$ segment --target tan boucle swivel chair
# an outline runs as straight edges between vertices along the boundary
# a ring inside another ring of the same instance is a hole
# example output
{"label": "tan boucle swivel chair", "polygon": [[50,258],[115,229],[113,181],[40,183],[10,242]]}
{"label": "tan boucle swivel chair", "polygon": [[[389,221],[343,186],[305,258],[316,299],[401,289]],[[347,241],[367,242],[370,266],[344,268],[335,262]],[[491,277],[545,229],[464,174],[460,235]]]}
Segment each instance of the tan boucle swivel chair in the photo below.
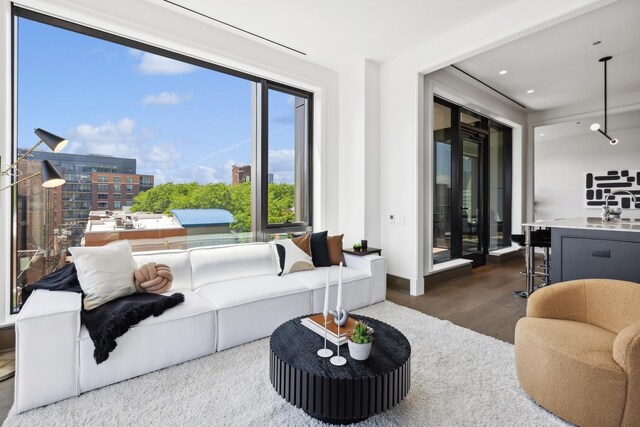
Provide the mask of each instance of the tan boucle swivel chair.
{"label": "tan boucle swivel chair", "polygon": [[640,426],[640,284],[606,279],[586,279],[560,283],[540,289],[529,297],[527,305],[527,316],[517,322],[515,334],[515,359],[518,378],[523,389],[539,404],[565,420],[583,427],[596,426]]}

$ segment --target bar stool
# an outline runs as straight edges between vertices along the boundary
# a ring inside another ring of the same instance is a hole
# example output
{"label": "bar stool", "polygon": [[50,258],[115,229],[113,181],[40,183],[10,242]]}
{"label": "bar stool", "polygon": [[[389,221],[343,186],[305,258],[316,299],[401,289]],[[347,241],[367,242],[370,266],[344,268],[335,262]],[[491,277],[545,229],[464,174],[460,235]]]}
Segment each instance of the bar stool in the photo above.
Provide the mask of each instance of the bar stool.
{"label": "bar stool", "polygon": [[[524,291],[513,291],[514,295],[522,298],[526,298],[537,289],[550,284],[550,272],[551,264],[550,259],[551,233],[550,229],[530,230],[530,248],[543,248],[543,264],[536,267],[534,263],[527,262],[527,266],[526,271],[520,273],[526,276],[527,289]],[[521,246],[526,246],[525,234],[516,234],[512,236],[512,241]],[[533,277],[540,277],[541,281],[539,285],[535,285]]]}

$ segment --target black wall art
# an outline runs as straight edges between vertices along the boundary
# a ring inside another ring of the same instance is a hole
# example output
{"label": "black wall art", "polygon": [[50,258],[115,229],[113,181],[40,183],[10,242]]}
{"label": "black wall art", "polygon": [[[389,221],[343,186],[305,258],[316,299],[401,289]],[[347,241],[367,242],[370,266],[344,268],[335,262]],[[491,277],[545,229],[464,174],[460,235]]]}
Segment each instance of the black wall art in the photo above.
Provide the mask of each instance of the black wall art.
{"label": "black wall art", "polygon": [[612,195],[609,199],[609,206],[616,207],[620,207],[624,209],[640,209],[640,170],[612,170],[601,172],[589,172],[585,174],[585,208],[600,209],[605,203],[605,199],[612,193],[621,190],[625,190],[630,192],[636,197],[635,204],[633,198],[627,193]]}

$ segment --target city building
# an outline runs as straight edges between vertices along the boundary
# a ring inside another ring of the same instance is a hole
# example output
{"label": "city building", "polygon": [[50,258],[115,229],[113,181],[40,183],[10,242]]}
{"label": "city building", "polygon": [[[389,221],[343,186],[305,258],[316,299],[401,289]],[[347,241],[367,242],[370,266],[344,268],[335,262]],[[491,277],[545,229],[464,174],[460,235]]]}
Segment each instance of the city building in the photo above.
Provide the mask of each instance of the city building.
{"label": "city building", "polygon": [[[60,194],[57,197],[59,209],[55,210],[52,228],[59,229],[69,236],[71,245],[79,245],[89,213],[93,209],[118,209],[116,201],[120,201],[120,207],[130,205],[132,198],[140,192],[153,187],[153,175],[136,175],[136,159],[107,156],[63,153],[54,153],[50,151],[32,151],[22,163],[30,161],[39,165],[42,160],[49,160],[64,176],[66,183],[59,189],[53,189]],[[18,156],[22,155],[28,150],[22,148],[18,150]]]}
{"label": "city building", "polygon": [[99,210],[90,212],[82,241],[82,246],[101,246],[120,240],[128,240],[134,252],[167,249],[186,249],[194,247],[239,243],[242,238],[230,231],[230,225],[234,220],[233,215],[228,211],[221,209],[176,209],[171,211],[171,215],[137,212],[131,212],[126,207],[119,211]]}
{"label": "city building", "polygon": [[235,185],[242,182],[251,182],[251,165],[247,165],[241,166],[237,165],[233,165],[231,175],[232,175],[231,184]]}
{"label": "city building", "polygon": [[91,172],[92,196],[91,210],[102,210],[109,209],[116,210],[126,206],[131,206],[134,197],[142,192],[154,187],[154,177],[150,175],[126,174],[119,173]]}
{"label": "city building", "polygon": [[[235,185],[242,182],[251,182],[251,165],[238,166],[234,164],[232,167],[231,176],[231,184]],[[274,174],[269,172],[268,177],[268,184],[273,183],[274,179]]]}

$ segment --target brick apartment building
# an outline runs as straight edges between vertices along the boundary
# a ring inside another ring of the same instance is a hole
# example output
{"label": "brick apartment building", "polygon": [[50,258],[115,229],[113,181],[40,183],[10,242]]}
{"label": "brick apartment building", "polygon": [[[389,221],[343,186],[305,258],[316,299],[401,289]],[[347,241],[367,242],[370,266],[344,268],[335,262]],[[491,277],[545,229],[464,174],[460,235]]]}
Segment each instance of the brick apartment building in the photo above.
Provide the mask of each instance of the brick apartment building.
{"label": "brick apartment building", "polygon": [[146,175],[118,173],[91,172],[92,197],[91,204],[91,210],[118,210],[125,206],[131,206],[135,196],[144,191],[153,188],[154,184],[154,177],[151,175]]}

